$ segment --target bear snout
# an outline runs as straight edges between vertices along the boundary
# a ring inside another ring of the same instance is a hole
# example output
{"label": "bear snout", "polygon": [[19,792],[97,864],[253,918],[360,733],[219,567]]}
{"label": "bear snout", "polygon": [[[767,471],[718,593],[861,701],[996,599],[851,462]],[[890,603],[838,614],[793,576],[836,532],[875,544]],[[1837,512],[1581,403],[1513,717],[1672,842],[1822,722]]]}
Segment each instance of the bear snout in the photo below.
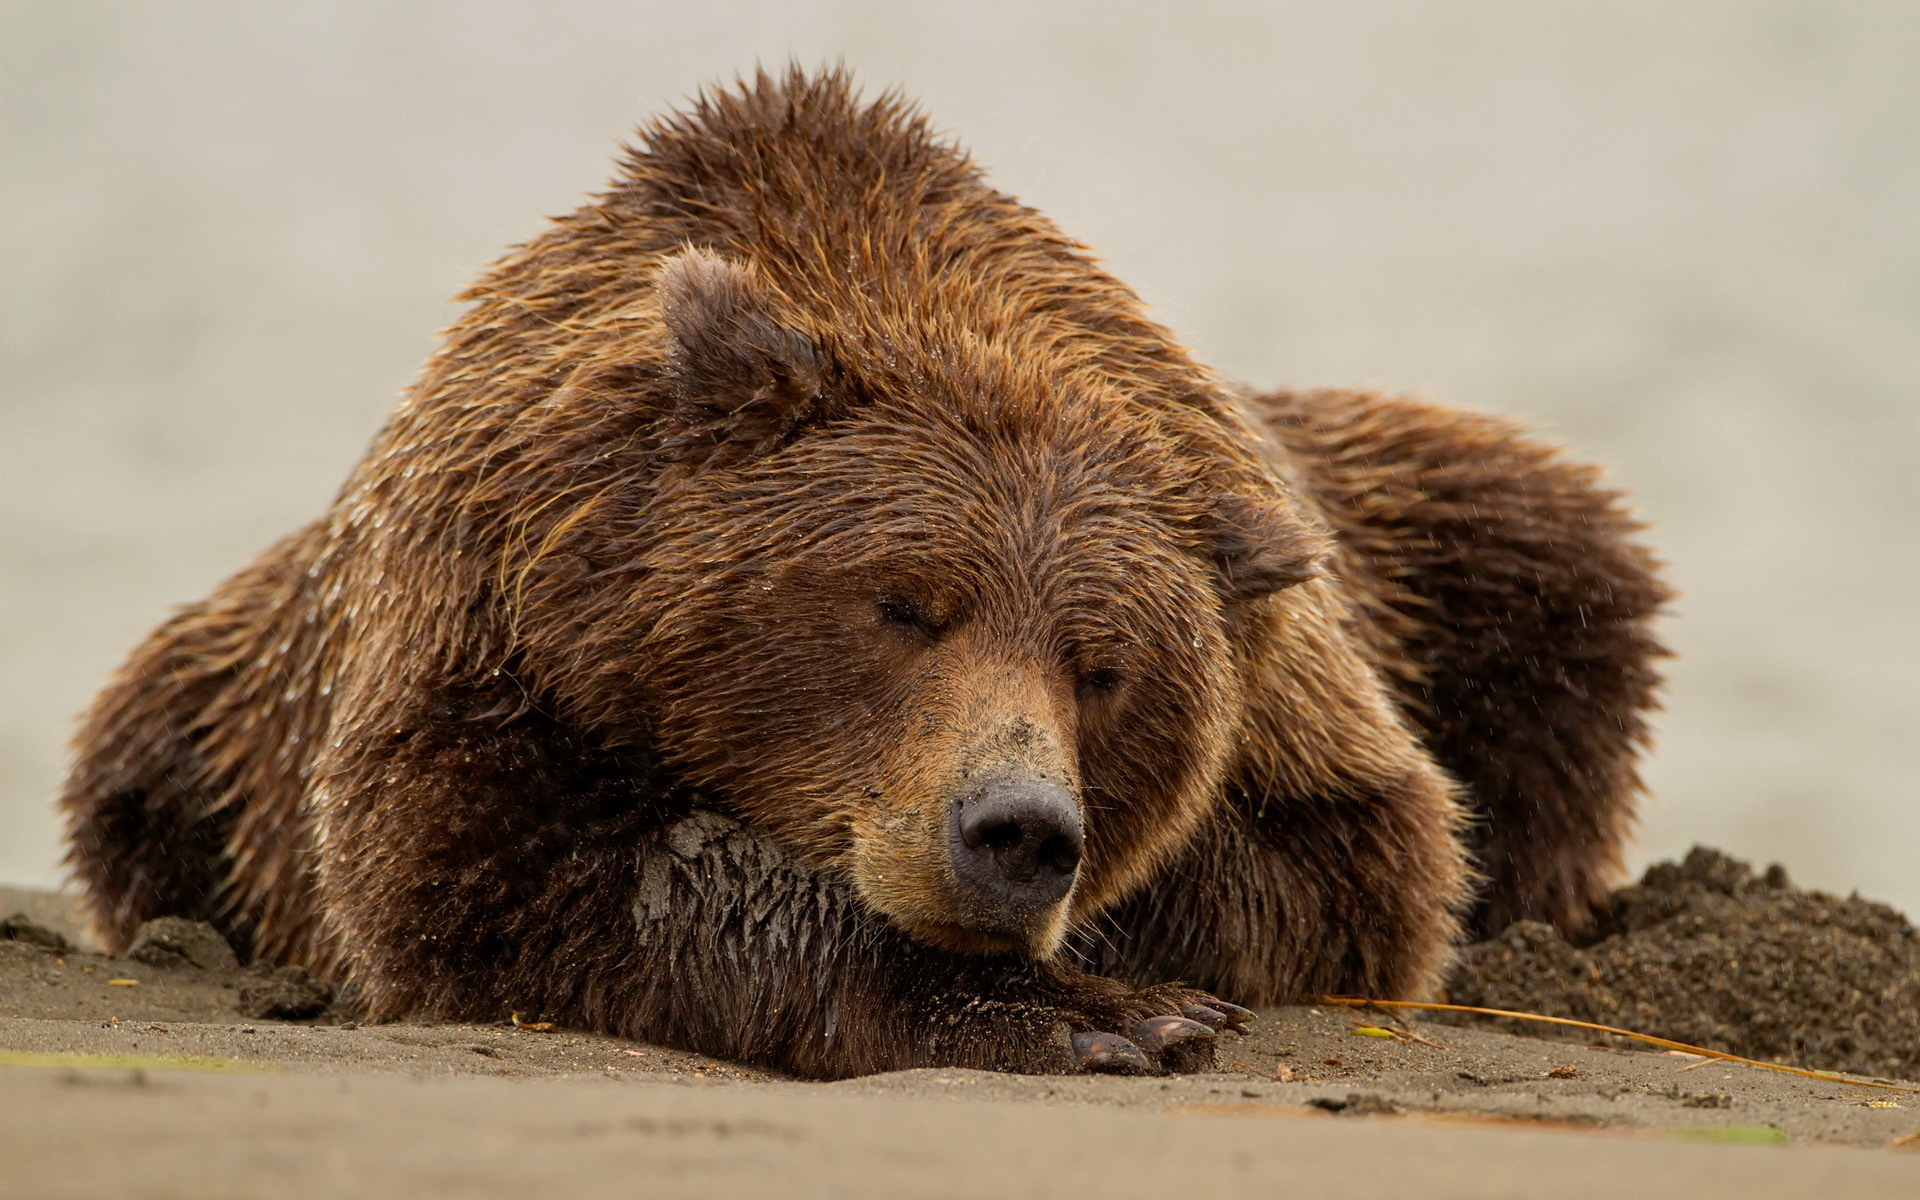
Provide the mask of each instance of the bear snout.
{"label": "bear snout", "polygon": [[952,870],[978,921],[988,929],[1021,930],[1065,899],[1073,885],[1084,849],[1084,829],[1073,793],[1057,785],[1020,777],[1001,777],[985,781],[956,798],[951,808],[949,845]]}

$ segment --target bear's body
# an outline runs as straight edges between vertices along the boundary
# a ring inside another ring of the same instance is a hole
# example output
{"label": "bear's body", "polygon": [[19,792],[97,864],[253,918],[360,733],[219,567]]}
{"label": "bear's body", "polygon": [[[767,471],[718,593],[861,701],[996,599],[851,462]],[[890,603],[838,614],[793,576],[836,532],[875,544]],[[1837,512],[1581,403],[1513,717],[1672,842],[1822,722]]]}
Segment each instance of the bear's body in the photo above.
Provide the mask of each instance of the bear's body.
{"label": "bear's body", "polygon": [[1085,252],[1004,195],[896,102],[857,105],[844,78],[791,75],[716,97],[653,129],[612,190],[498,264],[329,513],[155,632],[94,706],[64,796],[75,868],[110,946],[159,914],[213,920],[248,953],[353,983],[368,1014],[496,1018],[508,1009],[824,1077],[928,1064],[1053,1071],[1193,1063],[1234,1006],[1330,991],[1409,996],[1433,985],[1464,917],[1489,930],[1524,916],[1577,926],[1618,865],[1659,649],[1647,627],[1664,594],[1614,495],[1500,421],[1341,391],[1244,397],[1195,364]]}

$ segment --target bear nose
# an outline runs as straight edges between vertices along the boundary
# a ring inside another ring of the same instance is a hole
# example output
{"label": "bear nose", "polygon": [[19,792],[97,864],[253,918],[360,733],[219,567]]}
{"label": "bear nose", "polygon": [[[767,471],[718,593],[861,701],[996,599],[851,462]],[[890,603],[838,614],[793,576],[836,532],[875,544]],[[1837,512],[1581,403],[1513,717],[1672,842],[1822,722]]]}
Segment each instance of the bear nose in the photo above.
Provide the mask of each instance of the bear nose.
{"label": "bear nose", "polygon": [[1061,787],[1029,779],[1003,778],[988,781],[960,798],[953,807],[951,858],[960,883],[998,917],[1016,920],[1058,902],[1069,892],[1084,850],[1082,821],[1072,794]]}

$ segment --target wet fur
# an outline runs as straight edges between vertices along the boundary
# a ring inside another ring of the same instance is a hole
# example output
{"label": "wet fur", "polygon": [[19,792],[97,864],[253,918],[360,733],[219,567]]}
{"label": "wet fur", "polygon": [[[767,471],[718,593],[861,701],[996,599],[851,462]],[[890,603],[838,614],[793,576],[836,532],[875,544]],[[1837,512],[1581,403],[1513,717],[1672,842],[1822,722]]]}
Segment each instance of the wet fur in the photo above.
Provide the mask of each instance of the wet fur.
{"label": "wet fur", "polygon": [[[1066,1030],[1118,1030],[1196,998],[1175,980],[1253,1005],[1329,990],[1412,996],[1433,986],[1465,913],[1483,930],[1526,916],[1577,926],[1618,865],[1659,650],[1646,625],[1664,596],[1616,496],[1507,424],[1400,400],[1339,391],[1242,396],[1191,361],[1127,291],[1038,215],[997,193],[896,99],[857,104],[844,77],[791,75],[717,95],[651,129],[610,190],[497,264],[328,514],[154,633],[95,703],[64,796],[74,870],[112,947],[149,916],[178,913],[215,920],[248,952],[353,983],[370,1014],[495,1018],[511,1009],[824,1077],[918,1065],[1071,1070]],[[1084,792],[1090,842],[1061,948],[961,943],[931,830],[954,786],[995,754],[1043,761]],[[905,578],[927,637],[862,625]],[[1110,699],[1074,682],[1112,668],[1129,681]],[[1472,902],[1471,852],[1488,882]]]}

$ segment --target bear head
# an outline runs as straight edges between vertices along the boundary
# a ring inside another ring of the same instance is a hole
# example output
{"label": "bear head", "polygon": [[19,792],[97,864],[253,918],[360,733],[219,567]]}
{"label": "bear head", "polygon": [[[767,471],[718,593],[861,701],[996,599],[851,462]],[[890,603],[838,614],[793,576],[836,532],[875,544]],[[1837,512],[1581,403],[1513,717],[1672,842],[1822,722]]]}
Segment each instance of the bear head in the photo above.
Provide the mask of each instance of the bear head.
{"label": "bear head", "polygon": [[1133,888],[1185,845],[1217,801],[1244,705],[1236,630],[1248,611],[1321,574],[1326,540],[1278,488],[1229,472],[1099,368],[915,313],[862,330],[785,295],[750,262],[691,248],[663,259],[654,288],[664,339],[665,410],[652,433],[664,466],[654,486],[642,578],[644,687],[655,739],[685,776],[804,855],[844,872],[866,904],[918,939],[952,951],[1051,954],[1068,930]]}

